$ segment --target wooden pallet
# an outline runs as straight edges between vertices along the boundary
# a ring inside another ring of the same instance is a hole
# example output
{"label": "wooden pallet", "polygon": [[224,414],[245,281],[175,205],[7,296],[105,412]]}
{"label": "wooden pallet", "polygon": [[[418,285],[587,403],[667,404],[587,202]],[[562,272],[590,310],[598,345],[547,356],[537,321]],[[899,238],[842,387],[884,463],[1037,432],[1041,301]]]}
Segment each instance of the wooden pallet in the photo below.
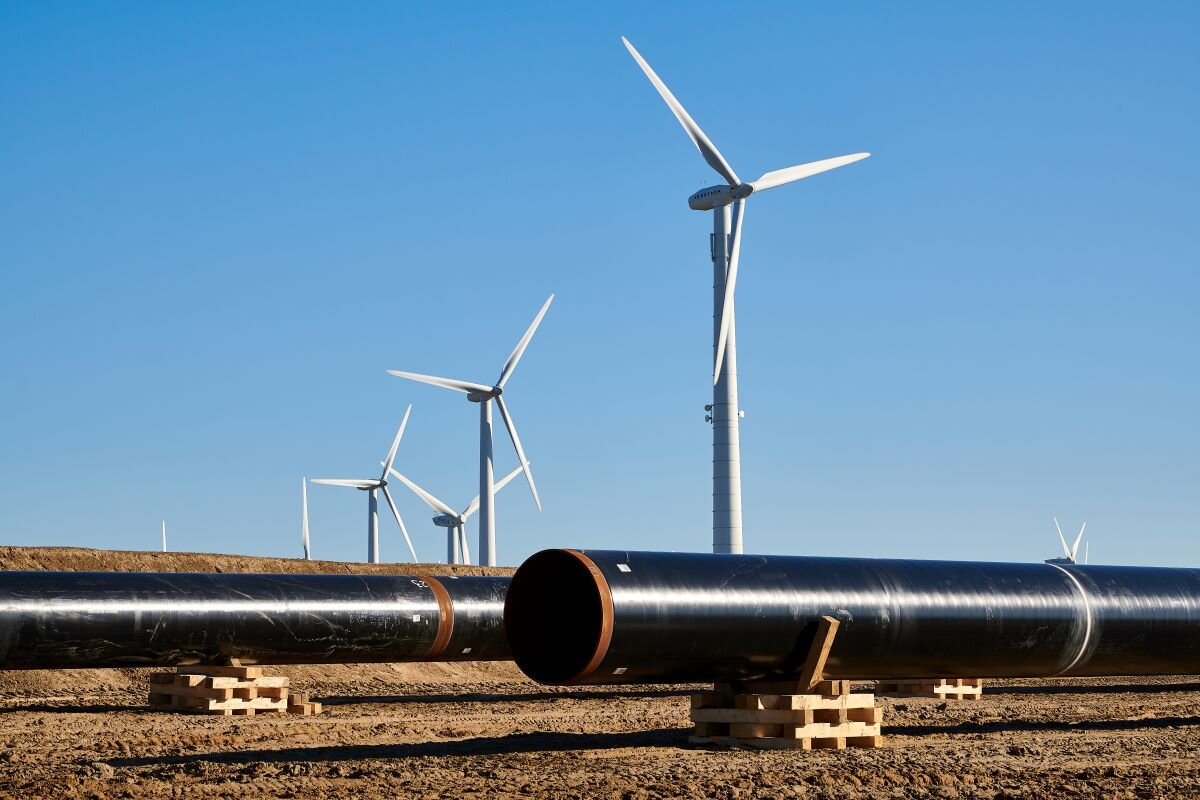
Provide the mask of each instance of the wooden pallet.
{"label": "wooden pallet", "polygon": [[823,680],[824,667],[838,628],[838,620],[823,616],[818,624],[807,658],[796,681],[758,681],[716,685],[715,690],[692,695],[690,719],[696,724],[690,743],[770,749],[802,749],[882,746],[882,709],[875,707],[874,694],[851,693],[849,680]]}
{"label": "wooden pallet", "polygon": [[[731,692],[728,687],[692,695],[691,719],[696,725],[689,742],[696,744],[712,744],[768,749],[803,749],[859,747],[879,747],[882,743],[881,726],[883,709],[875,707],[874,694],[849,692],[849,683],[844,681],[823,681],[806,694],[779,694]],[[788,685],[795,691],[795,683]]]}
{"label": "wooden pallet", "polygon": [[983,690],[983,680],[976,678],[936,679],[928,678],[926,679],[910,679],[899,681],[879,681],[876,686],[877,693],[900,697],[929,697],[950,700],[980,700]]}
{"label": "wooden pallet", "polygon": [[251,716],[257,713],[297,714],[308,715],[321,713],[321,704],[310,701],[307,694],[291,693],[289,678],[263,675],[262,667],[222,666],[189,666],[179,668],[173,673],[158,673],[150,675],[149,705],[156,709],[210,714]]}

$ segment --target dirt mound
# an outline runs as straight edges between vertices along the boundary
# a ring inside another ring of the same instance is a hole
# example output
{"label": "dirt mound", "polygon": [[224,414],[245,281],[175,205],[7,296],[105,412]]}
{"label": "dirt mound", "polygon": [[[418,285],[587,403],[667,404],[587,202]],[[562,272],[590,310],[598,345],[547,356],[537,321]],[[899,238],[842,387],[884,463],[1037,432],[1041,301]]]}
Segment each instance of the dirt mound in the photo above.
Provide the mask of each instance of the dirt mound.
{"label": "dirt mound", "polygon": [[263,573],[325,574],[330,573],[359,574],[464,575],[512,575],[515,568],[432,564],[393,563],[381,564],[260,557],[227,554],[104,550],[68,547],[38,547],[4,546],[0,548],[0,570],[67,571]]}

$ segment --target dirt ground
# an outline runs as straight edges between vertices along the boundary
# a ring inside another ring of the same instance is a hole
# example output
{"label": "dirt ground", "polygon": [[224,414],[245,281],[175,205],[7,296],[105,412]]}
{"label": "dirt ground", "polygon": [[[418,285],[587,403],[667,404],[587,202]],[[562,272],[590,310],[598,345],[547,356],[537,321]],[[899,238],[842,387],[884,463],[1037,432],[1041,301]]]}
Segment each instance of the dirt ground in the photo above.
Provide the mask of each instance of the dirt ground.
{"label": "dirt ground", "polygon": [[[1127,798],[1200,796],[1200,677],[993,682],[979,702],[883,698],[885,746],[877,750],[813,751],[724,751],[687,746],[688,687],[550,689],[527,682],[510,664],[292,666],[273,670],[325,702],[322,716],[201,717],[149,711],[145,706],[148,670],[87,670],[44,672],[0,672],[0,798],[176,798],[620,797],[819,798]],[[53,559],[22,554],[30,569]],[[0,567],[21,559],[0,551]]]}

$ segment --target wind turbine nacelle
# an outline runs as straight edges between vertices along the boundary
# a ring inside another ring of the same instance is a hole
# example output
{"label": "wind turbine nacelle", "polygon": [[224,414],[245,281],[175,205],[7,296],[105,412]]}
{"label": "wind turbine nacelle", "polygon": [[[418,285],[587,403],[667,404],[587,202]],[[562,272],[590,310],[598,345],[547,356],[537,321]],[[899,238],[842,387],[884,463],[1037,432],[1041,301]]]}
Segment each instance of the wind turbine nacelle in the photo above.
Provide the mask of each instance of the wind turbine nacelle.
{"label": "wind turbine nacelle", "polygon": [[433,517],[432,520],[436,526],[449,528],[456,527],[459,521],[458,519],[449,515],[444,514]]}
{"label": "wind turbine nacelle", "polygon": [[718,185],[702,189],[690,196],[688,200],[689,207],[694,210],[705,211],[721,206],[730,205],[734,200],[733,187],[726,185]]}

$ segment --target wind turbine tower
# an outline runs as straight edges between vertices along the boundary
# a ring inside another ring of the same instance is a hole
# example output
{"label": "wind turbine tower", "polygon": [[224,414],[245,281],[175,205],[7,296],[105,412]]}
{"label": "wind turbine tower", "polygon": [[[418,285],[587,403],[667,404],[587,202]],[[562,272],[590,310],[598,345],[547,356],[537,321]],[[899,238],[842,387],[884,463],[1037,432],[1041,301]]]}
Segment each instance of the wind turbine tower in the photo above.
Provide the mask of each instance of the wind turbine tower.
{"label": "wind turbine tower", "polygon": [[706,161],[727,182],[702,189],[689,197],[688,204],[695,211],[713,211],[713,232],[710,246],[714,277],[714,346],[713,401],[707,409],[713,429],[713,553],[743,553],[739,429],[734,300],[746,200],[751,194],[792,182],[866,158],[870,153],[857,153],[768,172],[751,182],[742,182],[729,164],[663,82],[628,40],[622,37],[622,42],[665,102]]}
{"label": "wind turbine tower", "polygon": [[510,413],[503,397],[505,387],[554,298],[551,294],[506,361],[495,384],[491,386],[467,381],[394,370],[386,371],[391,375],[465,393],[469,402],[478,404],[480,408],[479,537],[479,565],[496,566],[495,541],[495,496],[496,486],[493,463],[492,401],[496,402],[539,512],[541,505],[530,467]]}
{"label": "wind turbine tower", "polygon": [[307,494],[307,479],[302,477],[302,540],[303,556],[304,560],[310,560],[311,556],[308,509]]}

